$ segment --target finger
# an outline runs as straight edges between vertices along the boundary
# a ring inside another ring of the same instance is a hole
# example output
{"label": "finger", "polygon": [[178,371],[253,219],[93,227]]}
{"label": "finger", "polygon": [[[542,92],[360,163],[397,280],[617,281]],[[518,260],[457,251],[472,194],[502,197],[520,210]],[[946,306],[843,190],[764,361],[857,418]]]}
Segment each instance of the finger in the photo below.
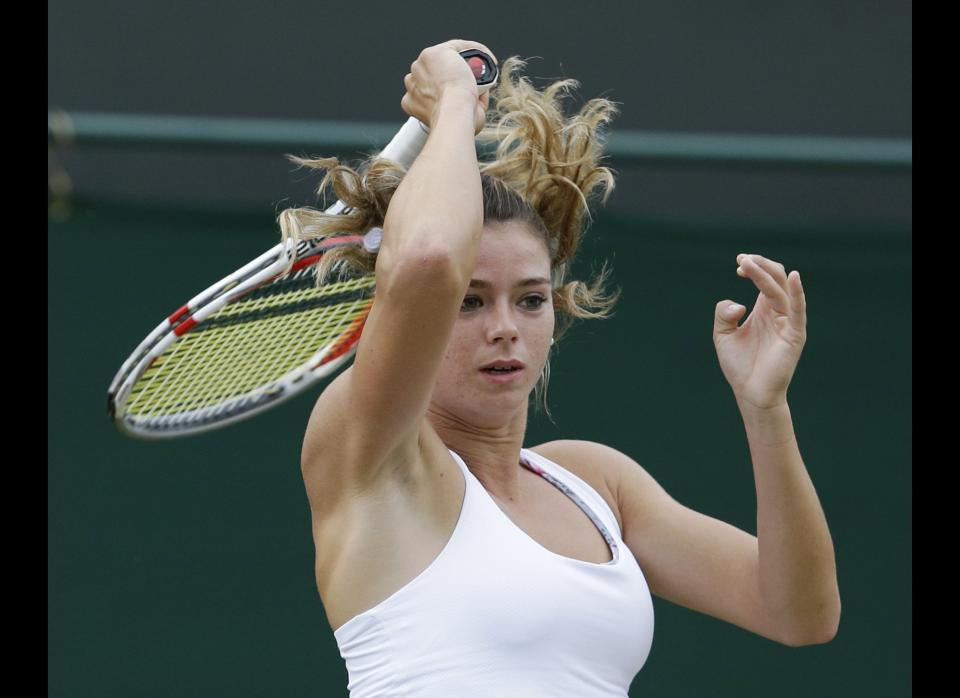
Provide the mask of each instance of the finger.
{"label": "finger", "polygon": [[410,65],[410,72],[411,76],[414,81],[424,81],[427,76],[427,72],[419,58]]}
{"label": "finger", "polygon": [[411,116],[415,116],[412,111],[412,102],[409,91],[402,96],[401,101],[401,109],[407,114]]}
{"label": "finger", "polygon": [[[786,293],[790,302],[788,313],[794,323],[799,327],[805,327],[806,319],[805,301],[802,297],[802,287],[799,283],[799,272],[795,271],[788,275],[783,264],[756,254],[751,254],[750,257],[775,278]],[[798,289],[800,294],[799,301],[797,297]],[[794,281],[790,280],[791,276],[795,277]]]}
{"label": "finger", "polygon": [[739,264],[744,257],[749,257],[760,266],[773,276],[782,287],[787,291],[787,274],[784,265],[757,254],[741,254],[736,257]]}
{"label": "finger", "polygon": [[735,303],[729,299],[721,301],[715,306],[714,329],[714,335],[724,335],[734,333],[738,328],[738,323],[746,309],[744,306]]}
{"label": "finger", "polygon": [[806,305],[805,296],[799,272],[795,270],[790,273],[787,279],[791,297],[791,317],[797,326],[802,328],[806,328]]}
{"label": "finger", "polygon": [[477,106],[474,127],[475,135],[479,135],[487,125],[487,110],[482,105],[478,104]]}
{"label": "finger", "polygon": [[499,65],[499,62],[492,50],[480,42],[458,39],[452,39],[444,43],[459,52],[469,49],[478,49],[490,55],[494,62]]}
{"label": "finger", "polygon": [[790,315],[790,300],[784,289],[771,274],[753,260],[751,255],[744,255],[736,272],[740,275],[751,279],[758,288],[769,300],[776,311],[784,315]]}

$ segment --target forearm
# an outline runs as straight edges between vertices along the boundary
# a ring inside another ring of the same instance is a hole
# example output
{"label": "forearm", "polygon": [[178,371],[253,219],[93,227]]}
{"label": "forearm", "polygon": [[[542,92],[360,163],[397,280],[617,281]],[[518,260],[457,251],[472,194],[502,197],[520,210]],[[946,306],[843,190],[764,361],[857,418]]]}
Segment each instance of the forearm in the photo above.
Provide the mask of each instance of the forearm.
{"label": "forearm", "polygon": [[759,584],[761,596],[768,611],[792,641],[802,644],[827,641],[835,635],[840,615],[840,603],[833,544],[822,508],[799,451],[788,404],[762,411],[740,404],[753,464],[757,496],[757,534],[759,546]]}
{"label": "forearm", "polygon": [[[479,170],[476,154],[474,125],[476,97],[466,90],[450,89],[445,92],[438,103],[433,126],[424,148],[400,184],[389,205],[384,225],[384,237],[380,255],[385,267],[428,255],[449,257],[461,278],[465,278],[474,268],[483,220],[483,212]],[[378,259],[378,275],[382,263]]]}

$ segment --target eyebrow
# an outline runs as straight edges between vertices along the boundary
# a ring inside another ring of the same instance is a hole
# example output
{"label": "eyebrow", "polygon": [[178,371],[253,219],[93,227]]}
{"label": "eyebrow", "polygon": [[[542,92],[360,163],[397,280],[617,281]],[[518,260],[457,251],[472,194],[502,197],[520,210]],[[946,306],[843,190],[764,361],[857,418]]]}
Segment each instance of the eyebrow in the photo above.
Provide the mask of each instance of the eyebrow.
{"label": "eyebrow", "polygon": [[[523,287],[534,286],[544,284],[548,285],[551,284],[551,280],[543,277],[533,277],[519,281],[514,287]],[[477,279],[471,279],[469,286],[471,288],[481,288],[486,289],[492,287],[492,284],[488,281]]]}

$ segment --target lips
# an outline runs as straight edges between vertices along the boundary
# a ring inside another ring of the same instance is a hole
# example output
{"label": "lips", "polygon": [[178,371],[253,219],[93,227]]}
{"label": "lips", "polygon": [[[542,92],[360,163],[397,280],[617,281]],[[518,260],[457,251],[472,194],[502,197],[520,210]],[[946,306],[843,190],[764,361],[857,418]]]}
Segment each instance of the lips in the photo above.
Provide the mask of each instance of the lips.
{"label": "lips", "polygon": [[522,362],[511,360],[501,360],[486,365],[478,371],[483,374],[485,382],[500,385],[517,383],[522,385],[525,367]]}
{"label": "lips", "polygon": [[505,375],[524,369],[524,364],[517,360],[498,360],[482,366],[479,370],[494,375]]}

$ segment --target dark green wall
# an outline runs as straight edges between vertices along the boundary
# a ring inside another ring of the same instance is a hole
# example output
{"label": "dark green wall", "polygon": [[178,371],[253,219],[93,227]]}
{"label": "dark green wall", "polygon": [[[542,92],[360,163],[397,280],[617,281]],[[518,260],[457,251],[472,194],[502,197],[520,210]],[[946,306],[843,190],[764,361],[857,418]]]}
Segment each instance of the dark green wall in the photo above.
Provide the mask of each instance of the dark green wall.
{"label": "dark green wall", "polygon": [[[541,86],[550,78],[573,77],[582,83],[577,100],[603,96],[621,104],[614,130],[910,139],[912,135],[912,3],[908,0],[874,0],[870,2],[726,0],[720,4],[695,0],[609,0],[601,5],[529,0],[480,5],[441,0],[337,2],[232,0],[228,5],[180,0],[94,0],[87,2],[48,0],[48,107],[74,111],[402,123],[403,76],[422,48],[455,37],[482,41],[502,59],[514,54],[530,58],[527,73]],[[625,215],[694,212],[704,216],[888,221],[909,226],[912,202],[912,178],[859,172],[812,177],[789,171],[750,172],[613,165],[622,172],[609,206]],[[59,155],[78,193],[154,202],[262,206],[288,197],[305,204],[310,191],[279,153],[232,153],[64,148]]]}
{"label": "dark green wall", "polygon": [[[624,296],[614,319],[578,325],[564,341],[554,367],[549,397],[558,428],[541,418],[530,425],[527,445],[563,436],[611,443],[643,464],[677,500],[695,509],[755,533],[755,496],[748,450],[736,405],[719,369],[711,340],[714,303],[728,297],[752,307],[755,289],[735,274],[737,252],[757,252],[802,271],[808,306],[808,342],[788,395],[802,454],[820,497],[835,541],[843,608],[839,635],[828,645],[792,649],[657,599],[655,636],[649,661],[632,685],[636,696],[902,696],[911,694],[912,251],[909,230],[839,227],[789,228],[775,224],[676,223],[601,217],[588,234],[583,260],[611,259]],[[201,289],[277,241],[269,210],[263,215],[77,205],[69,220],[49,219],[48,607],[50,696],[308,696],[345,694],[346,674],[314,587],[309,513],[297,463],[302,434],[316,390],[250,421],[214,433],[168,443],[132,441],[119,435],[105,415],[105,389],[122,360],[160,319]]]}

